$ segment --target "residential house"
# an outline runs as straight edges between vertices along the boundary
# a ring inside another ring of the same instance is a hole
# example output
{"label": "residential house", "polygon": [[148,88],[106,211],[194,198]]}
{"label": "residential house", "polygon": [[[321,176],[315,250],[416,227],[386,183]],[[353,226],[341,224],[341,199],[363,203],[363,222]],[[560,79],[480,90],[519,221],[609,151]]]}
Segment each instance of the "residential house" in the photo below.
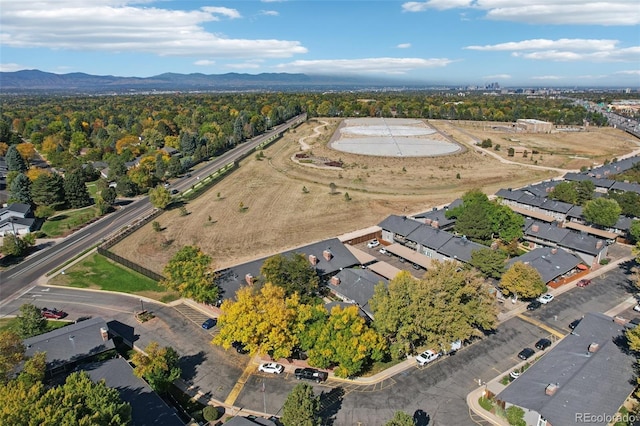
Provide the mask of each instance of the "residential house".
{"label": "residential house", "polygon": [[[290,256],[296,253],[302,253],[316,270],[322,282],[326,282],[329,278],[342,269],[351,267],[359,264],[358,260],[345,245],[336,238],[331,238],[280,253],[285,256]],[[235,294],[242,286],[251,285],[260,279],[260,270],[265,260],[273,256],[268,256],[256,260],[217,271],[218,275],[216,281],[221,290],[222,299],[233,298]]]}
{"label": "residential house", "polygon": [[28,358],[38,352],[46,352],[46,375],[50,377],[60,373],[73,371],[80,361],[85,361],[94,356],[115,349],[114,343],[109,337],[109,328],[104,319],[98,317],[73,324],[36,336],[25,339],[23,343],[26,349],[25,354]]}
{"label": "residential house", "polygon": [[554,223],[549,224],[538,221],[529,221],[528,226],[524,232],[524,239],[532,243],[543,246],[552,247],[560,247],[578,256],[587,266],[591,267],[597,264],[606,257],[608,247],[605,240],[588,234],[585,232],[577,232],[570,229],[558,226]]}
{"label": "residential house", "polygon": [[413,218],[433,227],[442,230],[450,230],[455,224],[455,218],[447,218],[446,215],[447,211],[463,204],[463,199],[456,199],[450,204],[441,209],[434,208],[430,211],[425,212],[414,215]]}
{"label": "residential house", "polygon": [[572,204],[534,195],[526,190],[518,189],[514,190],[510,189],[500,189],[496,194],[502,204],[508,205],[513,210],[521,215],[535,218],[541,220],[546,216],[548,221],[552,220],[557,221],[564,221],[567,214],[573,206]]}
{"label": "residential house", "polygon": [[485,246],[474,242],[464,236],[460,237],[455,237],[450,239],[437,250],[446,256],[451,260],[455,260],[467,263],[471,261],[471,255],[473,251],[488,248]]}
{"label": "residential house", "polygon": [[0,209],[0,237],[9,234],[23,235],[32,231],[36,224],[36,218],[34,217],[30,204],[14,203],[6,207]]}
{"label": "residential house", "polygon": [[80,370],[86,371],[93,382],[104,380],[107,387],[115,388],[119,392],[121,399],[131,405],[132,426],[184,426],[184,423],[173,408],[169,407],[158,394],[154,392],[146,382],[133,374],[133,367],[123,358],[114,358],[104,361],[84,364],[80,366]]}
{"label": "residential house", "polygon": [[172,147],[166,146],[161,149],[161,150],[171,157],[176,156],[181,156],[181,155],[180,151]]}
{"label": "residential house", "polygon": [[496,399],[504,409],[514,405],[521,408],[525,411],[524,419],[527,425],[536,426],[554,426],[584,423],[603,426],[610,424],[609,420],[636,388],[635,356],[627,348],[622,326],[614,322],[612,318],[600,313],[588,313],[574,330],[497,395]]}
{"label": "residential house", "polygon": [[446,255],[439,251],[442,246],[454,237],[452,233],[435,228],[431,225],[423,224],[410,233],[407,237],[406,245],[428,258],[441,261],[447,259]]}
{"label": "residential house", "polygon": [[560,277],[571,275],[576,272],[578,265],[582,264],[582,259],[560,248],[552,247],[539,247],[520,256],[510,259],[507,264],[507,269],[517,262],[521,262],[530,266],[537,270],[541,276],[544,283],[549,283]]}
{"label": "residential house", "polygon": [[406,216],[390,215],[382,221],[379,225],[381,229],[381,239],[386,242],[391,243],[397,242],[403,244],[406,242],[406,238],[410,233],[423,224],[423,223]]}
{"label": "residential house", "polygon": [[373,296],[375,286],[382,282],[387,285],[388,281],[370,270],[359,268],[346,268],[333,275],[329,281],[328,287],[331,292],[345,302],[356,304],[369,318],[373,319],[373,313],[369,305],[369,301]]}

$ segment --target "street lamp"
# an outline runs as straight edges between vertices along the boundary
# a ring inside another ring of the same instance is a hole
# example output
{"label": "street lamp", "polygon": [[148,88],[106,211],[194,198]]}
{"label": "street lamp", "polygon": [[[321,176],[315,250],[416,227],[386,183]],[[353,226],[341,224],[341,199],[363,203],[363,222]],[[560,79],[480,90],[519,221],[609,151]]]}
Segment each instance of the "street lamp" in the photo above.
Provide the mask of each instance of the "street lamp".
{"label": "street lamp", "polygon": [[141,307],[141,311],[144,311],[143,299],[140,299]]}

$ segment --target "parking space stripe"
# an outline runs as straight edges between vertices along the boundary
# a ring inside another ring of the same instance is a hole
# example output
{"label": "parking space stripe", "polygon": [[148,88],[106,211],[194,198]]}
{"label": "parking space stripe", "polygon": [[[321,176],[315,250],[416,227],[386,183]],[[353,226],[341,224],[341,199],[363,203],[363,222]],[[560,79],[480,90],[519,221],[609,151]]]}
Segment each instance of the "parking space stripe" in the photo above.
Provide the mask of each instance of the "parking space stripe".
{"label": "parking space stripe", "polygon": [[553,328],[533,318],[531,318],[521,314],[518,314],[517,317],[529,323],[550,333],[560,339],[565,337],[565,334],[561,333]]}
{"label": "parking space stripe", "polygon": [[256,367],[253,362],[249,362],[242,374],[236,383],[227,397],[225,401],[225,405],[233,406],[233,405],[238,397],[250,375],[255,371]]}

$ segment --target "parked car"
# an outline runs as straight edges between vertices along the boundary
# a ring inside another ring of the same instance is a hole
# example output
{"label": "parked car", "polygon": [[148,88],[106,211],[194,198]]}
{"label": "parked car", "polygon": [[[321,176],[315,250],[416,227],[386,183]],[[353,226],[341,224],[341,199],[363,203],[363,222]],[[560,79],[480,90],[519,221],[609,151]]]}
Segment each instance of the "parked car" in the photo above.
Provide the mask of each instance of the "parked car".
{"label": "parked car", "polygon": [[51,319],[61,319],[67,316],[67,313],[63,311],[55,309],[49,309],[45,307],[41,309],[41,314],[44,318]]}
{"label": "parked car", "polygon": [[209,318],[202,323],[202,328],[206,330],[208,330],[216,326],[217,322],[217,320],[213,318]]}
{"label": "parked car", "polygon": [[249,352],[241,342],[237,341],[233,341],[231,346],[235,349],[236,349],[237,353],[241,354],[245,354],[249,353]]}
{"label": "parked car", "polygon": [[640,312],[640,304],[636,304],[633,309],[634,311],[639,312]]}
{"label": "parked car", "polygon": [[258,368],[258,370],[265,373],[278,374],[282,373],[284,370],[284,366],[280,364],[276,363],[262,363]]}
{"label": "parked car", "polygon": [[513,379],[517,379],[520,375],[521,374],[520,371],[516,370],[514,370],[510,372],[510,377]]}
{"label": "parked car", "polygon": [[535,345],[535,348],[540,350],[544,350],[552,345],[552,344],[551,340],[544,338],[541,339],[537,341]]}
{"label": "parked car", "polygon": [[571,322],[568,327],[572,330],[574,330],[578,325],[581,321],[581,317],[580,319],[577,319]]}
{"label": "parked car", "polygon": [[538,301],[543,304],[546,304],[550,302],[554,299],[554,296],[552,294],[548,293],[538,297],[537,301]]}
{"label": "parked car", "polygon": [[588,286],[591,282],[591,280],[589,279],[583,279],[579,281],[576,284],[577,287],[584,287]]}
{"label": "parked car", "polygon": [[369,241],[367,245],[368,248],[375,248],[379,246],[380,244],[378,240],[376,239],[372,239],[374,240]]}
{"label": "parked car", "polygon": [[172,189],[171,192],[172,195],[178,194],[180,192],[176,189]]}
{"label": "parked car", "polygon": [[323,371],[318,370],[314,368],[297,368],[294,373],[297,380],[302,380],[302,379],[315,381],[318,383],[325,381],[328,377],[328,373]]}
{"label": "parked car", "polygon": [[381,249],[380,247],[379,253],[389,256],[391,256],[391,252],[390,254],[386,249],[387,248],[382,247]]}
{"label": "parked car", "polygon": [[640,318],[634,318],[632,319],[624,325],[624,328],[629,329],[635,329],[639,324],[640,326]]}
{"label": "parked car", "polygon": [[416,270],[420,270],[422,268],[419,265],[414,263],[412,266],[412,268]]}
{"label": "parked car", "polygon": [[431,350],[426,350],[420,354],[416,357],[416,361],[421,365],[425,365],[433,361],[441,355]]}
{"label": "parked car", "polygon": [[531,348],[525,348],[518,354],[518,358],[523,359],[521,360],[526,360],[528,359],[535,354],[535,350]]}
{"label": "parked car", "polygon": [[539,308],[542,304],[542,303],[536,300],[532,300],[527,306],[527,310],[535,310]]}

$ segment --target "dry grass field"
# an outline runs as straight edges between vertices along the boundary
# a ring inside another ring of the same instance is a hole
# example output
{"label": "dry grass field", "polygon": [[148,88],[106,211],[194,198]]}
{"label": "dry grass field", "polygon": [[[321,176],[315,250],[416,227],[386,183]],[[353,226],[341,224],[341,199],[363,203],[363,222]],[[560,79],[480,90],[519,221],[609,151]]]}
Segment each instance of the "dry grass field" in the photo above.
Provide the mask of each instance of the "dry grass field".
{"label": "dry grass field", "polygon": [[[339,119],[309,120],[263,151],[266,157],[260,161],[253,156],[242,161],[239,168],[204,194],[186,205],[189,215],[181,217],[177,209],[166,212],[157,219],[164,229],[158,233],[148,224],[117,245],[111,250],[159,273],[175,252],[184,245],[196,245],[212,257],[215,268],[220,268],[377,224],[388,215],[417,213],[450,202],[470,189],[479,188],[489,195],[504,187],[516,187],[558,176],[558,171],[545,170],[518,164],[504,164],[496,159],[473,148],[473,138],[480,140],[489,137],[496,143],[506,146],[502,139],[510,135],[482,131],[482,127],[454,122],[434,121],[428,124],[468,148],[465,152],[443,157],[423,158],[386,158],[349,154],[332,150],[326,146],[339,123]],[[517,135],[522,142],[531,140],[551,148],[556,147],[557,155],[543,154],[542,165],[578,168],[603,158],[612,158],[629,152],[636,147],[623,133],[612,129],[600,129],[589,139],[584,134],[556,135]],[[302,137],[314,155],[344,162],[344,169],[324,169],[294,162],[291,157],[301,150],[299,141]],[[572,152],[580,156],[592,155],[588,160],[570,159]],[[554,162],[562,150],[567,150],[562,161]],[[333,195],[330,190],[331,182],[337,187]],[[349,194],[351,201],[345,200],[345,193]]]}

